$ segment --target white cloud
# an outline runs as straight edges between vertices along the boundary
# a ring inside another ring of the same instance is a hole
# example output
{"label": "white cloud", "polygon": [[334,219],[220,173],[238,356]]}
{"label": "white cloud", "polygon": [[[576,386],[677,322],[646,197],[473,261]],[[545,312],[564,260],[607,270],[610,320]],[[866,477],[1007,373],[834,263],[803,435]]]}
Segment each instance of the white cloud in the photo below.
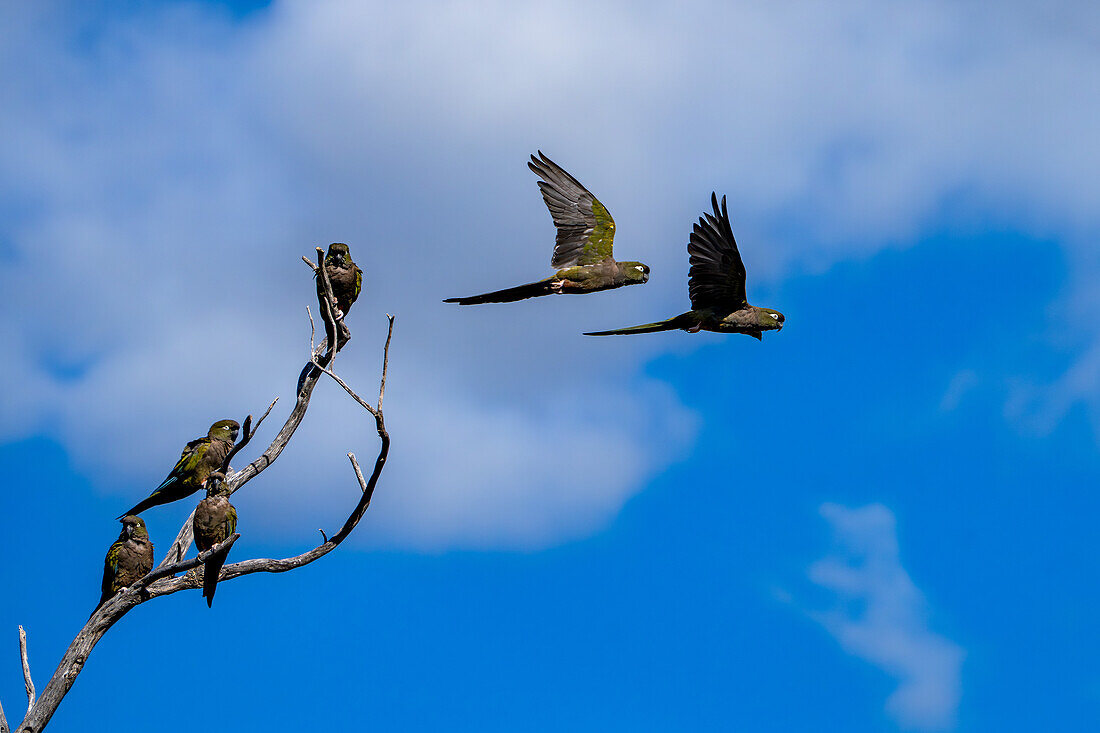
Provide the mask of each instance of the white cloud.
{"label": "white cloud", "polygon": [[[1092,127],[1100,102],[1088,75],[1100,52],[1069,5],[1036,21],[1023,6],[869,3],[686,3],[375,3],[287,0],[237,23],[202,5],[143,8],[105,20],[74,3],[0,7],[0,90],[6,106],[0,117],[0,333],[12,347],[0,377],[24,387],[0,405],[0,437],[51,430],[105,489],[134,496],[156,481],[177,445],[215,418],[261,408],[273,393],[287,398],[304,349],[302,309],[311,299],[307,273],[296,258],[316,244],[348,240],[367,271],[367,294],[351,316],[357,337],[344,363],[361,382],[371,382],[382,311],[398,313],[391,419],[410,421],[394,447],[422,458],[474,425],[481,435],[461,477],[443,471],[441,461],[413,460],[386,478],[456,496],[478,487],[480,499],[428,519],[393,505],[393,541],[433,545],[549,542],[599,526],[683,445],[688,413],[656,385],[637,376],[635,365],[674,341],[641,339],[596,343],[578,338],[578,331],[645,320],[685,306],[685,236],[712,188],[727,192],[754,286],[788,268],[811,268],[917,239],[961,191],[1011,225],[1066,238],[1078,259],[1100,209],[1093,180],[1100,152]],[[523,159],[538,146],[567,166],[612,209],[619,224],[618,253],[653,266],[650,285],[586,298],[477,309],[445,308],[438,299],[543,277],[553,231]],[[563,479],[545,471],[566,452],[576,472],[607,477],[541,505]],[[288,456],[270,491],[287,494],[305,478]],[[603,435],[619,461],[614,467],[583,436]],[[139,433],[105,447],[100,436],[137,425]],[[640,419],[640,410],[655,402],[671,419]],[[329,419],[346,426],[358,419],[333,406]]]}
{"label": "white cloud", "polygon": [[950,412],[957,409],[964,397],[980,384],[980,379],[973,369],[962,369],[953,376],[940,401],[940,410],[944,412]]}
{"label": "white cloud", "polygon": [[831,554],[811,565],[808,576],[816,584],[836,594],[833,609],[811,614],[831,633],[846,652],[871,663],[899,681],[898,686],[886,701],[886,712],[904,729],[941,730],[953,727],[961,693],[961,668],[965,653],[957,644],[930,630],[926,599],[900,562],[894,514],[880,503],[852,509],[827,502],[820,511],[833,530],[835,546]]}

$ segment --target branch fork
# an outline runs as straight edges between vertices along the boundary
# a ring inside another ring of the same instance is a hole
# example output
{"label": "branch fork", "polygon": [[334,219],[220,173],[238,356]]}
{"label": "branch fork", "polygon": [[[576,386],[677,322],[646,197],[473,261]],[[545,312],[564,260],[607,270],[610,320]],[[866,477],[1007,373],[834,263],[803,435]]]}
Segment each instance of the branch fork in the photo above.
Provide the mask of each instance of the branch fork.
{"label": "branch fork", "polygon": [[[229,463],[252,439],[277,402],[273,401],[254,426],[249,414],[242,425],[242,437],[227,456],[221,468],[233,494],[275,461],[289,442],[303,419],[314,389],[322,374],[327,374],[374,418],[381,445],[370,477],[366,479],[353,453],[347,454],[361,491],[360,498],[340,529],[330,537],[321,529],[323,543],[304,553],[284,559],[261,558],[242,561],[221,567],[219,583],[257,572],[285,572],[308,564],[331,552],[353,531],[367,510],[388,455],[390,439],[384,423],[382,408],[388,370],[389,349],[394,327],[394,316],[387,314],[388,328],[383,355],[378,401],[372,405],[363,400],[331,369],[339,340],[334,336],[343,324],[343,313],[339,312],[323,262],[324,250],[317,247],[318,259],[316,264],[303,257],[322,281],[327,301],[321,315],[333,334],[332,343],[313,346],[315,332],[311,313],[310,357],[300,378],[296,403],[285,423],[262,454],[239,471],[230,471]],[[40,696],[36,695],[30,672],[24,628],[19,627],[20,653],[28,699],[27,713],[17,729],[18,733],[39,733],[47,724],[82,670],[88,656],[105,633],[131,609],[151,599],[203,586],[197,573],[188,572],[203,565],[211,556],[228,551],[241,536],[237,533],[190,559],[184,559],[193,539],[193,510],[159,565],[129,587],[118,592],[95,610],[73,640]],[[0,706],[0,733],[11,732]]]}

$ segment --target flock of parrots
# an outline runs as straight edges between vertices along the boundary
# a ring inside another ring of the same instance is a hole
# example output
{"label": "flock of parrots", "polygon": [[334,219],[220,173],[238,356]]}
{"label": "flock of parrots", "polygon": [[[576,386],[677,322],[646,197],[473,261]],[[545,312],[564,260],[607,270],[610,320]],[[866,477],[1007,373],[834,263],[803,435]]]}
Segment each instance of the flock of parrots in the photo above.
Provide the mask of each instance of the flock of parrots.
{"label": "flock of parrots", "polygon": [[[610,213],[582,184],[540,152],[527,164],[541,179],[538,184],[557,231],[551,264],[556,273],[543,280],[486,294],[444,300],[462,305],[511,302],[551,294],[584,294],[647,282],[651,268],[640,262],[616,262],[612,251],[615,225]],[[214,422],[206,436],[189,442],[171,472],[151,494],[120,517],[124,529],[106,554],[100,605],[148,573],[153,568],[153,546],[140,513],[148,508],[183,499],[204,488],[207,494],[195,510],[193,521],[194,542],[201,553],[228,539],[236,531],[237,513],[229,501],[229,488],[222,468],[237,439],[240,427],[234,419]],[[749,305],[746,294],[746,272],[731,230],[725,202],[712,193],[712,213],[705,213],[693,227],[689,240],[689,293],[692,309],[673,318],[643,325],[584,334],[598,336],[675,330],[741,333],[762,340],[762,332],[783,329],[784,317],[780,312]],[[340,324],[338,335],[327,325],[328,343],[335,337],[338,351],[351,336],[341,320],[362,291],[362,270],[352,261],[347,244],[331,243],[323,262],[335,301],[334,321]],[[217,554],[204,563],[203,594],[210,606],[226,554]],[[316,288],[322,313],[327,299],[322,279],[317,277]]]}

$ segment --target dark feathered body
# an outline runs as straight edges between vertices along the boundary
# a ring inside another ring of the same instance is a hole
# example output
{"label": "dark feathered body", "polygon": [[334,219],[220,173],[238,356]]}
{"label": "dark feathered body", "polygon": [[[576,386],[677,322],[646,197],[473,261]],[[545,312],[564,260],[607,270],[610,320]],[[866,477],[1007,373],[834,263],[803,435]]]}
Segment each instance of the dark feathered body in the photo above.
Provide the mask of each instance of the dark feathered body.
{"label": "dark feathered body", "polygon": [[[362,270],[351,260],[349,247],[343,243],[331,243],[324,260],[324,268],[341,314],[346,315],[362,291]],[[318,276],[315,279],[320,313],[324,318],[324,280]],[[345,326],[342,330],[338,349],[350,339],[350,332]],[[326,325],[326,336],[331,339],[330,328]]]}
{"label": "dark feathered body", "polygon": [[206,436],[189,442],[183,451],[179,460],[167,477],[149,496],[130,509],[126,514],[138,514],[151,507],[182,499],[204,488],[209,475],[220,468],[233,447],[239,431],[239,424],[232,420],[223,420],[212,425]]}
{"label": "dark feathered body", "polygon": [[129,515],[122,518],[123,528],[118,539],[111,546],[106,554],[102,584],[102,594],[97,608],[123,588],[128,587],[148,573],[153,567],[153,546],[149,538],[144,522],[140,517]]}
{"label": "dark feathered body", "polygon": [[[228,490],[221,484],[208,490],[208,495],[197,506],[193,520],[193,531],[196,547],[201,553],[230,537],[236,531],[237,513],[228,498]],[[220,572],[228,553],[218,553],[204,563],[203,595],[211,606]]]}
{"label": "dark feathered body", "polygon": [[444,301],[463,305],[512,302],[542,295],[559,294],[583,294],[618,288],[626,285],[644,281],[644,277],[648,275],[648,268],[639,263],[631,262],[620,263],[609,257],[597,264],[567,267],[559,270],[551,277],[533,283],[475,296],[448,299]]}
{"label": "dark feathered body", "polygon": [[654,323],[614,330],[589,333],[585,335],[618,335],[678,330],[689,332],[708,331],[722,333],[740,333],[762,340],[762,333],[766,330],[775,330],[781,327],[780,313],[752,306],[729,313],[724,313],[720,310],[710,309],[692,310],[670,319]]}
{"label": "dark feathered body", "polygon": [[713,214],[704,214],[694,226],[688,245],[690,267],[689,276],[689,294],[692,310],[664,321],[605,331],[591,332],[585,335],[614,335],[648,333],[673,330],[696,332],[703,330],[724,333],[740,333],[762,340],[762,332],[782,329],[785,318],[779,311],[752,306],[746,300],[746,271],[730,226],[725,197],[719,205],[716,195],[712,193]]}
{"label": "dark feathered body", "polygon": [[[361,294],[362,286],[362,271],[350,257],[350,251],[347,245],[342,243],[334,243],[330,245],[324,261],[324,266],[340,311],[346,315],[352,305]],[[316,286],[319,303],[323,303],[324,287],[321,278],[316,278]]]}

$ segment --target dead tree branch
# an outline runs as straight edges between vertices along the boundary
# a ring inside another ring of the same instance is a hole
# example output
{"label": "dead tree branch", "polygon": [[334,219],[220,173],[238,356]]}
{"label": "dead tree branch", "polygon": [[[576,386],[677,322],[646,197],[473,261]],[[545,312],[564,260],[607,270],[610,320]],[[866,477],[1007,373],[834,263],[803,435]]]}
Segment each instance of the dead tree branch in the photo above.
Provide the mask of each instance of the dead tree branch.
{"label": "dead tree branch", "polygon": [[[20,626],[20,648],[29,701],[27,714],[17,729],[18,733],[38,733],[43,730],[82,670],[91,652],[106,632],[130,610],[151,599],[203,586],[198,573],[187,572],[201,566],[214,554],[228,551],[241,535],[235,534],[194,558],[183,560],[192,542],[192,512],[159,565],[129,587],[121,590],[96,609],[71,643],[41,695],[36,699],[27,659],[25,633]],[[362,494],[341,528],[330,538],[322,531],[323,543],[304,553],[283,559],[264,558],[247,560],[222,567],[219,583],[257,572],[282,573],[309,564],[332,551],[351,534],[367,510],[388,455],[390,441],[381,409],[388,369],[389,348],[393,333],[394,317],[388,314],[388,331],[384,349],[378,403],[372,406],[362,400],[331,368],[338,338],[331,338],[323,355],[311,349],[310,358],[303,371],[296,403],[285,423],[263,454],[239,471],[230,473],[227,480],[234,492],[270,466],[286,446],[304,417],[314,388],[321,374],[328,374],[374,417],[381,446],[371,476],[366,480],[353,453],[347,453]],[[244,437],[226,459],[226,469],[230,458],[248,443],[274,406],[274,401],[253,428],[250,414],[244,422]],[[325,309],[326,325],[336,331],[337,321],[330,307]],[[6,721],[0,708],[0,733],[9,733]],[[318,247],[318,264],[313,266],[323,272],[323,251]],[[326,275],[322,280],[329,299],[333,294]]]}
{"label": "dead tree branch", "polygon": [[27,647],[26,633],[22,625],[18,626],[20,654],[26,692],[28,699],[28,713],[33,709],[36,696],[36,692],[31,675],[28,656]]}

